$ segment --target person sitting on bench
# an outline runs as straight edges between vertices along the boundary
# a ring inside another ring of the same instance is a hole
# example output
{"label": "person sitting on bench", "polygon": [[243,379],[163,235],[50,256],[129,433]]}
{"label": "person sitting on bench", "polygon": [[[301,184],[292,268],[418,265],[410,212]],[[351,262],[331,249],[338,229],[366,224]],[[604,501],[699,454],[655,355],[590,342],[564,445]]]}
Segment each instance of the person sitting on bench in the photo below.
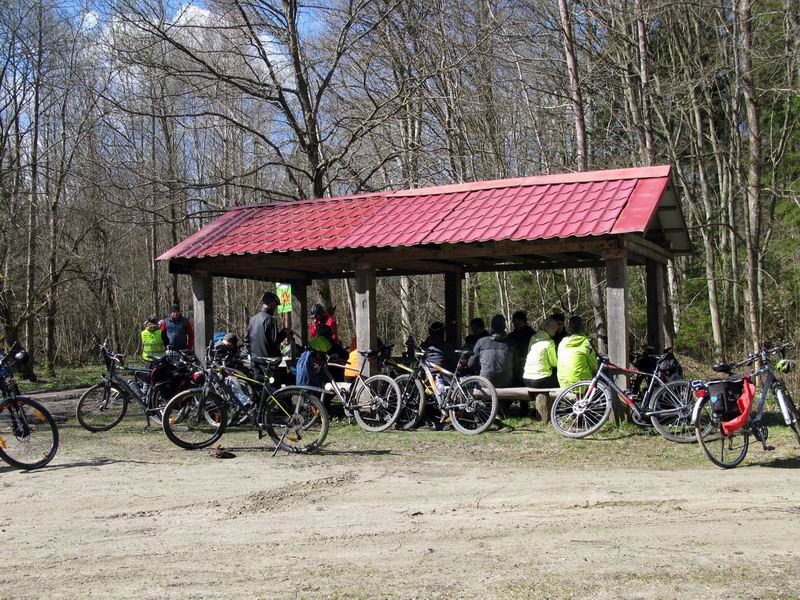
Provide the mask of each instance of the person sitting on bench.
{"label": "person sitting on bench", "polygon": [[558,387],[558,380],[556,376],[557,358],[555,343],[552,338],[559,330],[559,323],[551,317],[543,321],[530,340],[523,370],[523,379],[525,386],[538,389]]}
{"label": "person sitting on bench", "polygon": [[557,366],[557,374],[560,387],[564,388],[579,381],[592,378],[598,367],[597,355],[588,338],[583,332],[583,322],[580,316],[574,316],[569,319],[568,334],[560,343],[557,352],[558,357]]}

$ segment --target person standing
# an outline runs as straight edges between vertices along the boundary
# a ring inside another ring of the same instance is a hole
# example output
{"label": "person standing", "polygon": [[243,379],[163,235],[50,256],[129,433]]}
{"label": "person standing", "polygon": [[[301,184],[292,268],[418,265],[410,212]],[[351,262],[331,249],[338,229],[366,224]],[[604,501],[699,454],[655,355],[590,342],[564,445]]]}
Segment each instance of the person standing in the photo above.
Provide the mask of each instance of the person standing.
{"label": "person standing", "polygon": [[[275,316],[275,312],[280,304],[280,299],[274,292],[265,291],[261,299],[262,308],[257,314],[250,318],[247,328],[245,343],[251,357],[282,357],[280,346],[281,342],[287,337],[287,329],[279,329],[277,320]],[[253,364],[253,370],[257,378],[263,378],[264,374],[262,367],[257,364]]]}
{"label": "person standing", "polygon": [[162,320],[160,326],[165,346],[177,351],[188,350],[194,350],[194,333],[192,325],[189,319],[182,315],[181,309],[179,303],[174,303],[170,308],[170,312],[168,317]]}
{"label": "person standing", "polygon": [[165,355],[165,350],[164,337],[158,323],[158,319],[156,315],[152,315],[144,322],[144,328],[141,332],[140,336],[142,345],[142,358],[146,361],[149,369],[153,362]]}

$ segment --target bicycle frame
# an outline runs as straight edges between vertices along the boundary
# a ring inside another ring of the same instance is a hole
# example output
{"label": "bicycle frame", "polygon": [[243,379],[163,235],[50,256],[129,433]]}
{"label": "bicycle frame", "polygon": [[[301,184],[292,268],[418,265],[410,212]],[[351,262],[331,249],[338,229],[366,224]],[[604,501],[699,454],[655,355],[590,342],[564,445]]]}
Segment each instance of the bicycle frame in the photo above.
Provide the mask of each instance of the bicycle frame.
{"label": "bicycle frame", "polygon": [[[680,412],[682,408],[674,408],[662,410],[649,410],[644,402],[652,402],[653,395],[656,390],[664,388],[679,404],[682,400],[676,397],[665,383],[656,375],[633,369],[623,368],[603,360],[590,385],[587,396],[591,396],[599,380],[606,385],[621,399],[629,406],[636,419],[648,418],[654,416],[676,414]],[[642,395],[640,404],[628,396],[626,392],[619,387],[612,376],[606,373],[607,371],[645,377],[650,380],[646,390]]]}

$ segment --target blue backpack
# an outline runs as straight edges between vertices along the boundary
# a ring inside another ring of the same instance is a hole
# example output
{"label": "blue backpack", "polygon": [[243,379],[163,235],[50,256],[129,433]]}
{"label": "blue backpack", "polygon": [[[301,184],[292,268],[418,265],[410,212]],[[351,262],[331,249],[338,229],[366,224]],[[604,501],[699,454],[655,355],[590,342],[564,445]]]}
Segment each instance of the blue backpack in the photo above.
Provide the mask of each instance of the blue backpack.
{"label": "blue backpack", "polygon": [[297,385],[304,385],[321,387],[321,379],[319,376],[319,370],[312,359],[312,353],[307,350],[299,357],[296,367],[296,381]]}

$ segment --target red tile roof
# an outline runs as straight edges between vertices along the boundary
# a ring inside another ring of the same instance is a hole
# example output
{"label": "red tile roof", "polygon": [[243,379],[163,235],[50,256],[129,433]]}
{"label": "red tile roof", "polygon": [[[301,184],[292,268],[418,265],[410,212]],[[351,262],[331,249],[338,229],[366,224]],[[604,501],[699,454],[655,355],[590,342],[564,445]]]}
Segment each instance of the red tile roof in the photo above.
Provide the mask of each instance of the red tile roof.
{"label": "red tile roof", "polygon": [[[404,247],[428,244],[448,244],[510,240],[533,240],[647,232],[665,195],[670,179],[670,166],[575,173],[459,184],[436,187],[233,208],[159,257],[163,260],[175,258],[189,259],[225,255],[250,254],[353,248]],[[685,225],[670,229],[672,237],[679,236],[678,250],[689,248]]]}

